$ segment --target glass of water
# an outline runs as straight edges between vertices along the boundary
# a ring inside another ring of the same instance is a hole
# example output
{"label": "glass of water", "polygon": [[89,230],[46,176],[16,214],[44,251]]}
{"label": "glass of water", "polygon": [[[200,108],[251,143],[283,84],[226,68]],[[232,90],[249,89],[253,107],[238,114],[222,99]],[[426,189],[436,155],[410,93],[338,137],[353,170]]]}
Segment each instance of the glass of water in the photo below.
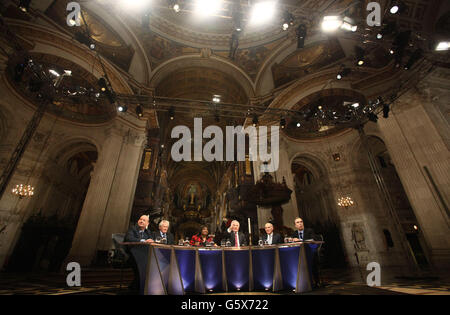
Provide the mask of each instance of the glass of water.
{"label": "glass of water", "polygon": [[159,236],[157,236],[155,240],[156,243],[161,243],[161,237]]}
{"label": "glass of water", "polygon": [[162,244],[167,244],[167,239],[166,238],[162,238],[161,241]]}
{"label": "glass of water", "polygon": [[227,240],[226,243],[226,247],[231,247],[231,243],[230,240]]}
{"label": "glass of water", "polygon": [[223,247],[226,245],[226,241],[225,240],[221,240],[220,246]]}
{"label": "glass of water", "polygon": [[263,240],[261,239],[259,239],[258,244],[259,246],[263,246]]}
{"label": "glass of water", "polygon": [[178,244],[179,246],[183,246],[184,241],[182,240],[184,239],[179,239]]}

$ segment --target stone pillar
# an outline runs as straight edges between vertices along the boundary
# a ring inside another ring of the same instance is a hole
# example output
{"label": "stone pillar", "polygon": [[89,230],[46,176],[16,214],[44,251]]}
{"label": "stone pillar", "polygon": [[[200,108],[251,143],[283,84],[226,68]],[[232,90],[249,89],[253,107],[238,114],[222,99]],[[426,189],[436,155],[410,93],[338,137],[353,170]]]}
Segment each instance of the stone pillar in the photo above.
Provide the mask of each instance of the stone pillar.
{"label": "stone pillar", "polygon": [[99,153],[99,158],[94,170],[74,237],[71,250],[66,261],[75,261],[84,266],[90,265],[98,249],[106,249],[111,241],[111,232],[124,232],[127,226],[136,184],[137,174],[142,154],[142,143],[136,146],[131,140],[133,135],[129,128],[120,125],[116,122],[106,130],[106,139]]}
{"label": "stone pillar", "polygon": [[[425,104],[423,99],[413,92],[405,95],[395,103],[388,119],[379,119],[378,124],[388,149],[418,221],[428,248],[428,255],[436,268],[448,268],[450,264],[450,239],[449,232],[450,220],[445,203],[446,201],[448,207],[450,180],[450,155],[445,143],[438,132],[424,107],[431,104]],[[428,168],[432,179],[428,175],[424,167]],[[444,197],[444,204],[439,196]]]}

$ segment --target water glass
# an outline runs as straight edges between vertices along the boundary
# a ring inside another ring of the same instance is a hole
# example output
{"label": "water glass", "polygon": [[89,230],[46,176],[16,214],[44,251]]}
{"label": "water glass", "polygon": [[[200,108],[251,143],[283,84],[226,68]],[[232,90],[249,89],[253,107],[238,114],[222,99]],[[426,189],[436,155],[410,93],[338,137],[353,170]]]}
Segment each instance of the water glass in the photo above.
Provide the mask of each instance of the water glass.
{"label": "water glass", "polygon": [[264,245],[269,245],[267,240],[264,240]]}
{"label": "water glass", "polygon": [[231,247],[231,243],[228,239],[226,242],[226,247]]}
{"label": "water glass", "polygon": [[156,243],[161,243],[161,237],[159,236],[157,236],[155,240]]}
{"label": "water glass", "polygon": [[183,246],[184,242],[183,239],[179,239],[178,244],[179,246]]}
{"label": "water glass", "polygon": [[284,238],[284,243],[288,243],[288,238],[286,235]]}
{"label": "water glass", "polygon": [[225,240],[221,240],[221,247],[224,247],[226,245],[226,241]]}
{"label": "water glass", "polygon": [[161,241],[162,244],[167,244],[167,239],[166,238],[162,238]]}
{"label": "water glass", "polygon": [[261,238],[258,242],[259,247],[260,246],[263,246],[263,241]]}

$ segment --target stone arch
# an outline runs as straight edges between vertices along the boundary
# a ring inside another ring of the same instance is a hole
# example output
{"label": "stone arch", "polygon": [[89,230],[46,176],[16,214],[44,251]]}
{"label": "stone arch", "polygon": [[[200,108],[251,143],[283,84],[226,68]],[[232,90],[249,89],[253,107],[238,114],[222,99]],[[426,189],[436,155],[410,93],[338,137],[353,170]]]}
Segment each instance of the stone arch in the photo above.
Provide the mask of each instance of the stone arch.
{"label": "stone arch", "polygon": [[192,67],[209,68],[217,70],[233,78],[244,90],[248,98],[251,98],[255,96],[254,84],[244,71],[230,62],[218,57],[212,56],[208,58],[203,58],[197,55],[191,56],[183,56],[171,59],[162,64],[155,69],[154,69],[150,83],[150,87],[155,88],[168,76],[178,70]]}

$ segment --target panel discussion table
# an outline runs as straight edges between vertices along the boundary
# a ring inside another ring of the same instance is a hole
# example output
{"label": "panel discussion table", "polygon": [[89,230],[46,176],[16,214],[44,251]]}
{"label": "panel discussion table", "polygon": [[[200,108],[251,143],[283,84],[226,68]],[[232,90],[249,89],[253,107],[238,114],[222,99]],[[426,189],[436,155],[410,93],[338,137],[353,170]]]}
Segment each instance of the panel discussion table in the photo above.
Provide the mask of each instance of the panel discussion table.
{"label": "panel discussion table", "polygon": [[276,245],[233,247],[201,247],[166,245],[154,243],[134,243],[126,242],[122,244],[129,247],[131,253],[136,261],[140,276],[140,293],[147,295],[183,295],[187,292],[207,293],[212,292],[249,291],[272,291],[291,290],[297,293],[308,292],[312,290],[311,280],[312,276],[311,268],[315,251],[323,241],[306,241]]}

